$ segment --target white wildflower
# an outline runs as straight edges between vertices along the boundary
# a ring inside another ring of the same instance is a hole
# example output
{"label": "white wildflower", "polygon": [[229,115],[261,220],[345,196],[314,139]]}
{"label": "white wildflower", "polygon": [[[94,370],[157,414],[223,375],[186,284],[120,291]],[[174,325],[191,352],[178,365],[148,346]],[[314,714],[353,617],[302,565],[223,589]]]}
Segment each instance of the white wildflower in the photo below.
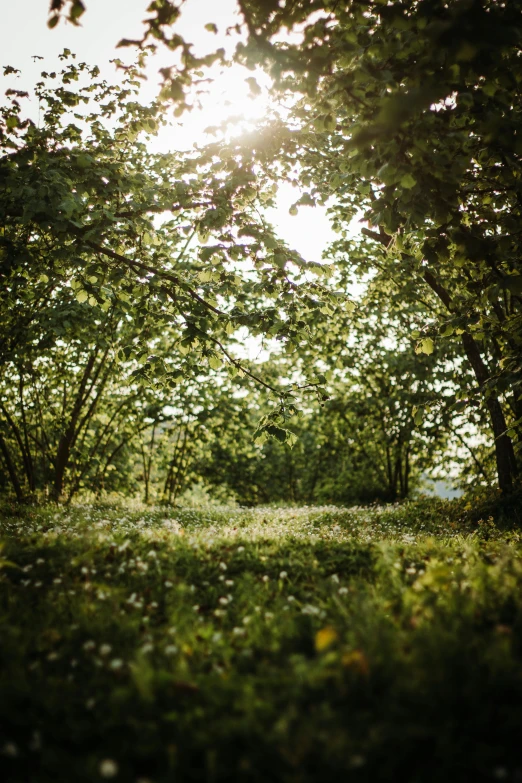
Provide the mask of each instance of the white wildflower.
{"label": "white wildflower", "polygon": [[319,608],[314,606],[310,604],[306,604],[308,605],[303,606],[301,610],[301,611],[304,614],[316,616],[314,615],[318,615],[322,612]]}
{"label": "white wildflower", "polygon": [[105,778],[111,778],[115,777],[118,773],[119,769],[117,764],[114,760],[110,759],[105,759],[100,763],[99,768],[100,775]]}

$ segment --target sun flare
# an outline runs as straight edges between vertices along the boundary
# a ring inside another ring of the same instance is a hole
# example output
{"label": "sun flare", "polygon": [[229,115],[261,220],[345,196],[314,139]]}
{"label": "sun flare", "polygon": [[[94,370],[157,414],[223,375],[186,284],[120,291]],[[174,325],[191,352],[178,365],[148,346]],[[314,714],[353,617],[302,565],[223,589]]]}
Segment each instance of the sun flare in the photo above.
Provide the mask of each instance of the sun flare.
{"label": "sun flare", "polygon": [[[185,113],[173,122],[174,134],[176,143],[188,148],[195,144],[201,144],[212,140],[218,135],[227,140],[252,130],[269,112],[270,102],[268,89],[270,80],[265,74],[257,72],[254,77],[247,69],[237,66],[220,71],[216,77],[211,90],[195,96],[192,110]],[[172,129],[169,135],[172,141]]]}

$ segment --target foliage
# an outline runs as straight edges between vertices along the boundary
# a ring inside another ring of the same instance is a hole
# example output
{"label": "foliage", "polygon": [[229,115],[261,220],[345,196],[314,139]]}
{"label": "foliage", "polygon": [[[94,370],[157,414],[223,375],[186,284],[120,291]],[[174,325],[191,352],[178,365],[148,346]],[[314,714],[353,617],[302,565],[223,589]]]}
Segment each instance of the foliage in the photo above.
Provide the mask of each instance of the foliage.
{"label": "foliage", "polygon": [[[380,500],[392,501],[409,496],[412,488],[418,487],[427,468],[433,472],[437,459],[443,458],[448,432],[436,421],[426,421],[423,430],[415,428],[412,413],[413,404],[424,399],[422,390],[411,393],[413,377],[401,368],[400,383],[376,355],[376,363],[361,377],[346,376],[331,387],[331,398],[321,405],[315,405],[299,416],[291,426],[296,439],[292,448],[273,439],[257,447],[251,441],[252,421],[240,416],[217,427],[215,421],[209,435],[209,447],[200,457],[194,468],[208,484],[228,487],[239,502],[249,504],[277,502],[359,503]],[[397,352],[390,352],[394,365],[397,359]],[[382,381],[384,387],[376,390],[374,384]],[[255,410],[249,414],[254,418],[259,414]]]}
{"label": "foliage", "polygon": [[2,525],[5,557],[19,568],[4,567],[0,584],[2,631],[0,690],[3,780],[92,781],[111,776],[119,780],[236,780],[333,781],[343,776],[365,781],[453,779],[456,768],[464,779],[514,776],[519,762],[520,633],[520,537],[487,522],[458,524],[452,505],[430,501],[423,504],[347,511],[333,508],[246,511],[180,509],[174,516],[154,509],[85,506],[6,513]]}
{"label": "foliage", "polygon": [[[72,63],[69,51],[61,55],[66,64],[61,74],[45,73],[36,90],[43,118],[39,127],[22,113],[23,95],[12,89],[2,110],[0,175],[2,180],[0,254],[2,282],[1,306],[7,315],[0,347],[0,373],[6,396],[0,433],[2,456],[17,496],[24,495],[23,480],[31,493],[37,488],[33,448],[42,454],[41,474],[53,473],[53,495],[59,499],[73,451],[88,430],[94,409],[108,393],[109,376],[122,380],[128,369],[132,378],[116,394],[130,399],[136,396],[136,383],[141,380],[156,390],[174,388],[185,379],[215,377],[222,366],[231,376],[251,374],[231,352],[234,334],[267,334],[288,346],[304,341],[310,333],[303,316],[331,296],[326,287],[310,280],[310,268],[298,255],[287,250],[258,213],[259,198],[272,198],[251,186],[254,176],[251,165],[238,166],[224,177],[211,154],[152,154],[145,143],[163,122],[158,105],[142,106],[136,101],[137,71],[131,68],[120,88],[98,80],[98,69]],[[44,427],[37,397],[59,396],[80,366],[77,391],[54,417],[51,436]],[[253,375],[283,410],[293,407],[298,385],[269,384]],[[261,428],[284,441],[286,414],[276,407]],[[33,420],[29,422],[23,390],[30,395]],[[82,459],[92,459],[91,447],[86,443]],[[302,387],[313,392],[320,384],[303,382]],[[111,405],[102,415],[112,417]],[[117,422],[112,420],[110,436]]]}
{"label": "foliage", "polygon": [[[319,403],[334,394],[325,431],[334,444],[340,400],[349,400],[349,421],[356,424],[364,417],[367,427],[351,426],[374,468],[385,454],[379,496],[408,495],[409,460],[416,448],[419,471],[452,438],[468,449],[463,420],[482,432],[489,421],[490,447],[470,448],[475,470],[488,482],[490,453],[494,449],[499,487],[510,492],[518,474],[522,438],[520,401],[521,307],[518,221],[520,158],[516,108],[520,82],[520,3],[467,0],[449,5],[439,0],[407,0],[401,4],[367,0],[278,3],[240,0],[234,63],[265,70],[273,80],[271,95],[279,110],[255,133],[185,155],[152,155],[142,141],[164,122],[160,102],[144,108],[134,100],[145,49],[165,45],[173,54],[173,66],[163,69],[162,101],[177,103],[176,116],[186,111],[214,61],[225,59],[222,48],[200,60],[175,29],[181,7],[166,0],[149,5],[143,40],[120,42],[142,48],[138,68],[130,68],[123,88],[110,88],[84,65],[67,65],[55,91],[41,83],[36,90],[45,112],[42,129],[22,117],[19,92],[11,91],[12,103],[3,109],[4,263],[8,271],[6,309],[14,315],[8,345],[21,345],[25,324],[19,313],[41,297],[36,282],[70,281],[80,301],[130,320],[142,335],[123,348],[123,359],[142,363],[133,372],[155,388],[219,371],[220,365],[262,384],[278,407],[254,406],[263,414],[255,436],[291,443],[300,390],[317,391]],[[303,205],[326,204],[339,237],[328,252],[329,265],[308,264],[279,240],[262,216],[281,177],[299,186],[300,195],[291,212]],[[276,339],[295,361],[289,386],[278,376],[260,378],[257,369],[239,361],[230,346],[239,329]],[[29,461],[7,416],[0,447],[12,484],[17,462]],[[147,319],[162,324],[179,356],[170,362],[147,344]],[[153,420],[147,448],[139,446],[147,497],[158,431]],[[52,2],[50,26],[64,13],[76,24],[85,10],[83,2]],[[368,286],[359,309],[342,307],[351,277]],[[157,453],[167,472],[163,494],[176,496],[180,488],[173,479],[175,461]],[[355,240],[349,223],[358,215],[366,225]],[[89,74],[92,81],[74,91],[67,86]],[[12,458],[12,442],[18,440],[19,456]],[[259,89],[253,76],[247,77],[253,92]],[[312,275],[332,278],[322,286]],[[345,459],[334,445],[333,460]],[[351,474],[356,448],[349,451]]]}
{"label": "foliage", "polygon": [[[522,32],[519,3],[500,4],[481,0],[451,4],[434,1],[387,4],[368,2],[312,4],[318,15],[310,18],[311,4],[299,3],[272,11],[256,1],[240,3],[250,34],[249,45],[238,55],[251,66],[262,63],[270,67],[278,90],[306,96],[298,100],[291,115],[292,133],[279,132],[283,151],[274,154],[289,171],[299,166],[298,178],[307,188],[308,203],[331,201],[331,213],[348,251],[354,244],[348,239],[347,220],[361,209],[370,226],[365,235],[378,243],[373,266],[381,278],[384,297],[392,279],[399,287],[403,301],[429,299],[424,326],[417,334],[419,351],[430,353],[436,340],[451,339],[473,368],[474,383],[458,390],[462,402],[481,396],[492,425],[500,486],[509,490],[518,468],[510,437],[520,444],[520,354],[522,345],[520,284],[519,209],[520,146],[516,130],[520,120],[513,107],[517,102],[521,79],[519,51]],[[306,23],[302,43],[279,42],[278,30],[298,22]],[[357,253],[350,260],[361,272],[368,268],[368,259]]]}
{"label": "foliage", "polygon": [[[459,405],[479,398],[489,416],[500,487],[509,492],[518,473],[517,453],[522,442],[521,373],[521,283],[519,230],[520,188],[519,92],[522,79],[519,53],[522,34],[519,0],[503,4],[492,0],[464,0],[450,4],[437,0],[384,3],[379,0],[301,0],[282,4],[260,0],[238,0],[237,6],[243,21],[234,59],[252,69],[263,67],[273,79],[272,97],[283,95],[292,112],[250,143],[271,172],[297,180],[306,190],[299,203],[330,203],[335,224],[345,237],[349,219],[361,209],[370,226],[365,233],[381,246],[375,253],[386,290],[390,279],[397,281],[403,298],[429,299],[424,326],[418,333],[418,351],[430,352],[436,340],[451,340],[473,369],[474,383],[459,389]],[[186,96],[202,65],[171,26],[180,14],[177,4],[163,0],[150,4],[144,40],[121,42],[142,46],[152,38],[173,50],[182,49],[181,66],[164,70],[165,94],[179,103],[180,112],[187,105]],[[294,38],[285,33],[299,30]]]}

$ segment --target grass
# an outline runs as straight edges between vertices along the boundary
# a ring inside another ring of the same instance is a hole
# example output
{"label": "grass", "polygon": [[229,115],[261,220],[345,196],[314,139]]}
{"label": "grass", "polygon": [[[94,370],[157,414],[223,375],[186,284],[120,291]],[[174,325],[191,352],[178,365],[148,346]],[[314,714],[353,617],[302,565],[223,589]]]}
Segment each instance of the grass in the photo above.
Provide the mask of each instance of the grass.
{"label": "grass", "polygon": [[346,510],[334,508],[162,510],[112,506],[5,510],[0,525],[0,764],[4,783],[76,783],[109,779],[134,783],[250,781],[301,783],[336,781],[522,781],[521,729],[522,707],[522,536],[515,530],[499,530],[491,520],[459,521],[454,505],[431,500],[397,507]]}

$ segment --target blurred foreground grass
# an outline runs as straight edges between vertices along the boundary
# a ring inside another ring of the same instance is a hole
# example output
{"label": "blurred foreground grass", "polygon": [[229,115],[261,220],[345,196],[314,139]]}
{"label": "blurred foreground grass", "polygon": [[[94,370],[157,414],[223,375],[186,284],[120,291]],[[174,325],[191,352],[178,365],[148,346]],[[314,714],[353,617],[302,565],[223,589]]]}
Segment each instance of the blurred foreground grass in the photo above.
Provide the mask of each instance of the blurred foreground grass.
{"label": "blurred foreground grass", "polygon": [[302,783],[336,781],[522,781],[522,535],[497,529],[491,520],[458,521],[451,504],[431,500],[397,507],[346,510],[337,508],[164,510],[113,506],[6,510],[0,522],[0,779],[6,783],[75,783],[108,779],[135,783],[248,781]]}

